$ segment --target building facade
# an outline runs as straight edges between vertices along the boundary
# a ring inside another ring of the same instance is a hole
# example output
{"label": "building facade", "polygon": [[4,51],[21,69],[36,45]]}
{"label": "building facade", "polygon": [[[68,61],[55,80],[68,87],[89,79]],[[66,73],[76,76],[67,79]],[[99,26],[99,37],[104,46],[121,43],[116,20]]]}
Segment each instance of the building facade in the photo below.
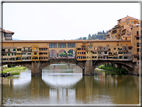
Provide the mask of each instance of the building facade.
{"label": "building facade", "polygon": [[73,54],[77,60],[77,61],[96,60],[116,60],[123,61],[123,60],[127,61],[131,61],[136,62],[139,66],[139,57],[141,50],[141,45],[140,41],[141,37],[141,33],[142,29],[140,27],[140,20],[128,16],[126,17],[118,20],[118,24],[112,29],[108,31],[108,33],[106,36],[106,40],[53,40],[55,41],[49,40],[12,40],[12,35],[15,33],[10,31],[1,30],[3,35],[2,60],[4,62],[11,62],[32,61],[48,61],[51,57],[54,58],[59,58],[58,55],[61,52],[66,52],[66,57],[64,58],[70,58],[72,57],[68,57],[67,52],[68,54],[69,50],[73,50]]}

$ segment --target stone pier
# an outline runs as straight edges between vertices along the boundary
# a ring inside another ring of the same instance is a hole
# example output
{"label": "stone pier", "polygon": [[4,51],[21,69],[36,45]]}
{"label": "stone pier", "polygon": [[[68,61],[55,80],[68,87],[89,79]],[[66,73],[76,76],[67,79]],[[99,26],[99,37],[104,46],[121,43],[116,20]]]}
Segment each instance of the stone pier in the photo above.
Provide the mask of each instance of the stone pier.
{"label": "stone pier", "polygon": [[41,76],[42,74],[42,66],[40,62],[38,61],[34,61],[36,62],[32,62],[31,71],[31,75],[34,76]]}
{"label": "stone pier", "polygon": [[83,76],[84,75],[89,75],[87,76],[94,75],[93,63],[92,60],[87,60],[85,63],[85,68]]}

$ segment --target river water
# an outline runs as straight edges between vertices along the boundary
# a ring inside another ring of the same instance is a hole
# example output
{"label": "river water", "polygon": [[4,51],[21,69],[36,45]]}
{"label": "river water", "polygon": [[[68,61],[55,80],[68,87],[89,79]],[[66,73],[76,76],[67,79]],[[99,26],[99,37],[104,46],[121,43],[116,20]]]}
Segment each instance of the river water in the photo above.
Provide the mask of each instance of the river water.
{"label": "river water", "polygon": [[102,74],[102,75],[87,76],[83,76],[81,68],[77,67],[76,65],[70,64],[53,64],[43,69],[42,76],[43,77],[31,77],[31,71],[29,70],[23,72],[18,76],[14,76],[10,78],[4,78],[3,81],[3,104],[139,104],[139,78],[138,76],[122,75],[106,75]]}

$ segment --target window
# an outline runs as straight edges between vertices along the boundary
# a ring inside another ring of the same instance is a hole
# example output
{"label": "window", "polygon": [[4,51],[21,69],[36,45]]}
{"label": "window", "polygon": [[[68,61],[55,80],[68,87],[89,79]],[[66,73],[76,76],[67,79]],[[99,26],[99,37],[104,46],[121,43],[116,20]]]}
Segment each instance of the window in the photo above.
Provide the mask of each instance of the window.
{"label": "window", "polygon": [[122,44],[121,45],[122,47]]}
{"label": "window", "polygon": [[37,55],[37,53],[34,53],[34,55]]}
{"label": "window", "polygon": [[13,57],[13,52],[12,55]]}
{"label": "window", "polygon": [[17,55],[21,55],[21,53],[16,53]]}
{"label": "window", "polygon": [[109,45],[108,44],[108,46],[109,46]]}
{"label": "window", "polygon": [[137,31],[137,35],[139,35],[139,31]]}
{"label": "window", "polygon": [[116,48],[113,49],[116,50]]}
{"label": "window", "polygon": [[75,47],[75,43],[68,43],[68,47]]}
{"label": "window", "polygon": [[89,49],[92,49],[92,46],[89,46]]}
{"label": "window", "polygon": [[8,52],[10,52],[10,49],[8,49]]}
{"label": "window", "polygon": [[137,47],[139,47],[139,43],[137,43]]}
{"label": "window", "polygon": [[26,55],[26,53],[22,53],[22,55]]}
{"label": "window", "polygon": [[16,49],[13,49],[13,51],[16,51]]}
{"label": "window", "polygon": [[121,56],[119,56],[119,59],[123,59],[123,57]]}
{"label": "window", "polygon": [[31,53],[28,53],[28,55],[31,55]]}
{"label": "window", "polygon": [[21,51],[21,49],[17,49],[17,51]]}
{"label": "window", "polygon": [[126,23],[129,24],[129,22]]}
{"label": "window", "polygon": [[58,48],[66,48],[66,43],[58,43]]}
{"label": "window", "polygon": [[10,56],[10,53],[8,53],[8,56]]}
{"label": "window", "polygon": [[57,48],[57,43],[50,43],[49,46],[49,48]]}
{"label": "window", "polygon": [[5,37],[11,37],[13,35],[11,34],[5,34]]}
{"label": "window", "polygon": [[107,54],[107,52],[104,52],[104,54]]}
{"label": "window", "polygon": [[5,51],[5,49],[2,49],[2,51]]}
{"label": "window", "polygon": [[119,44],[116,45],[119,46]]}
{"label": "window", "polygon": [[37,57],[33,57],[32,59],[39,59]]}
{"label": "window", "polygon": [[7,54],[2,54],[3,56],[7,56]]}
{"label": "window", "polygon": [[28,51],[30,51],[30,47],[29,46]]}
{"label": "window", "polygon": [[137,52],[139,52],[139,48],[137,48]]}
{"label": "window", "polygon": [[79,55],[79,52],[78,53]]}
{"label": "window", "polygon": [[136,37],[137,40],[139,40],[139,37]]}

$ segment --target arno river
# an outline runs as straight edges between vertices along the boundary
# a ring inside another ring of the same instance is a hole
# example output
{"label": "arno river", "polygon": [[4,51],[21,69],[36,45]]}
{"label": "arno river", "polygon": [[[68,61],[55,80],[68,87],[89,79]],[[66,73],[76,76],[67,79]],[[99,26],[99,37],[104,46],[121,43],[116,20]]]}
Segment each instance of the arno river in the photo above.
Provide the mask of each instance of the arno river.
{"label": "arno river", "polygon": [[104,75],[84,76],[82,74],[82,70],[78,67],[76,65],[68,64],[53,64],[43,69],[42,76],[43,77],[31,77],[31,73],[30,70],[23,72],[18,76],[15,76],[11,78],[4,78],[3,81],[3,104],[138,104],[139,102],[139,78],[138,76],[122,75]]}

